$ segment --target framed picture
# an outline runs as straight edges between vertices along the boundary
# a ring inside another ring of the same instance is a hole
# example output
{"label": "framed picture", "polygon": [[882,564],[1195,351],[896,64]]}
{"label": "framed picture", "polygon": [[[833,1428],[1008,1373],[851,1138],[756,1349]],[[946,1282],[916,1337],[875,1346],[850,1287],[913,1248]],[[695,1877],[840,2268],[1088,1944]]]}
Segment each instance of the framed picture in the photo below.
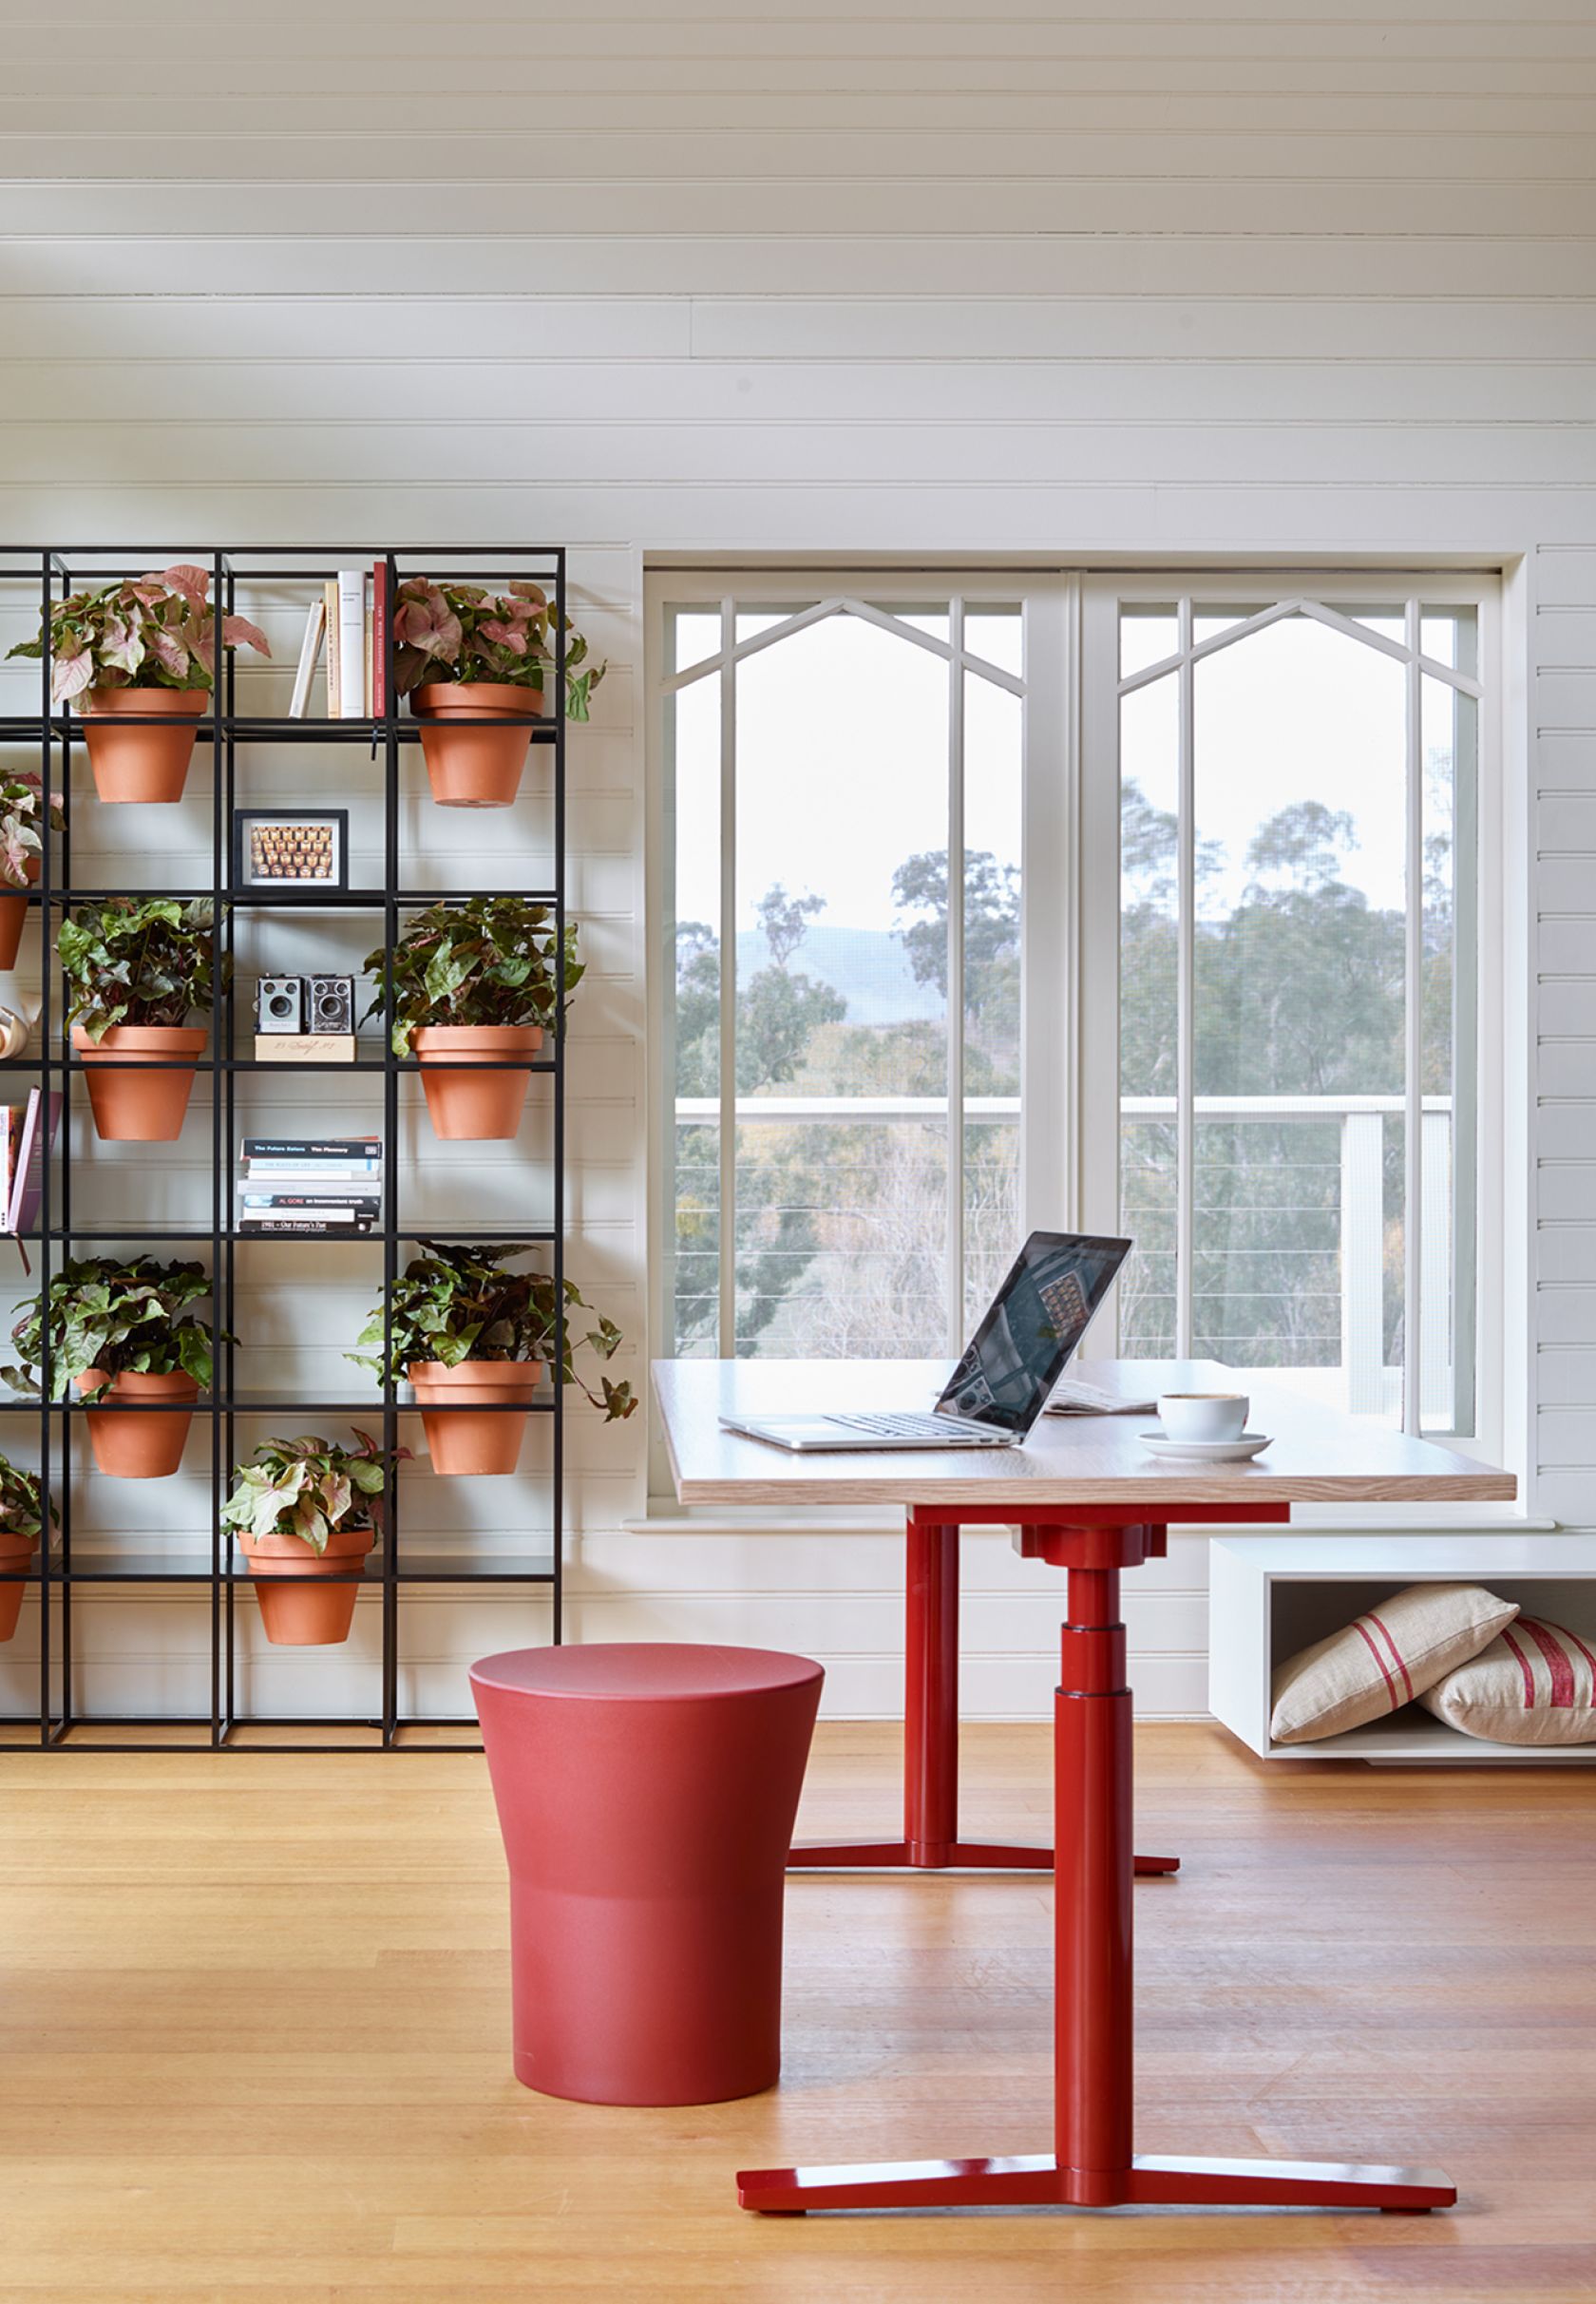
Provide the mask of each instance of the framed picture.
{"label": "framed picture", "polygon": [[234,816],[233,885],[238,890],[312,888],[342,890],[348,887],[348,810],[236,810]]}

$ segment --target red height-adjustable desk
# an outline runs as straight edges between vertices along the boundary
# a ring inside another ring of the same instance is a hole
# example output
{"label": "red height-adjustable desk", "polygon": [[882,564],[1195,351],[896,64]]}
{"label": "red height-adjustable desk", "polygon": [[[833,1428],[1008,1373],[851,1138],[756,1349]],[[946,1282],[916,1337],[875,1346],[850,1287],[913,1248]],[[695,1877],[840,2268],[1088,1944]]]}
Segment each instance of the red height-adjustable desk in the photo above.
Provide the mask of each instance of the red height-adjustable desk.
{"label": "red height-adjustable desk", "polygon": [[[795,1864],[1053,1867],[1055,1879],[1055,2079],[1053,2149],[1030,2156],[744,2171],[737,2180],[740,2204],[767,2214],[835,2209],[1023,2205],[1206,2204],[1358,2207],[1414,2212],[1453,2204],[1455,2189],[1436,2171],[1376,2165],[1139,2156],[1133,2151],[1131,1908],[1131,1703],[1119,1606],[1120,1574],[1164,1553],[1168,1527],[1287,1522],[1293,1503],[1435,1503],[1511,1500],[1513,1476],[1362,1419],[1314,1407],[1210,1362],[1118,1363],[1128,1389],[1247,1389],[1255,1400],[1251,1425],[1275,1435],[1273,1447],[1249,1465],[1176,1467],[1139,1447],[1142,1418],[1042,1419],[1023,1451],[795,1455],[721,1430],[722,1414],[808,1408],[919,1406],[941,1386],[947,1362],[658,1362],[654,1380],[681,1502],[751,1514],[895,1504],[908,1515],[905,1833],[903,1839],[794,1850]],[[1054,1716],[1054,1849],[1051,1852],[959,1839],[957,1814],[958,1530],[981,1524],[1017,1526],[1023,1551],[1067,1571],[1067,1609]],[[1143,1869],[1171,1870],[1173,1859],[1151,1857]]]}

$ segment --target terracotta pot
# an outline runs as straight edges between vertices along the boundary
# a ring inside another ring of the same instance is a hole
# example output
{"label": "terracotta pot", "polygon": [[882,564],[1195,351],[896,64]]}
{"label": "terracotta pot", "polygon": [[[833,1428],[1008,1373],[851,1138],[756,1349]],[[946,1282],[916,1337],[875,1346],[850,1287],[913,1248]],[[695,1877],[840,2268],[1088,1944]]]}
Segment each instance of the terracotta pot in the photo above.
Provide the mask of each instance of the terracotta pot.
{"label": "terracotta pot", "polygon": [[360,1571],[375,1541],[374,1529],[347,1527],[330,1532],[325,1552],[318,1555],[301,1536],[273,1533],[262,1537],[240,1532],[238,1542],[249,1560],[267,1640],[276,1646],[315,1646],[339,1644],[350,1636],[359,1586],[352,1582],[319,1582],[315,1580],[351,1575]]}
{"label": "terracotta pot", "polygon": [[434,1133],[441,1139],[482,1141],[510,1139],[517,1134],[530,1079],[529,1071],[472,1068],[472,1059],[505,1065],[517,1059],[531,1060],[542,1043],[541,1026],[420,1026],[412,1035],[412,1048],[422,1068],[422,1082]]}
{"label": "terracotta pot", "polygon": [[[174,1141],[180,1135],[194,1084],[194,1068],[206,1046],[207,1031],[202,1027],[150,1027],[119,1025],[110,1027],[96,1046],[81,1027],[73,1027],[72,1043],[87,1068],[87,1087],[96,1133],[106,1141]],[[127,1064],[153,1067],[148,1070],[113,1069]],[[174,1059],[183,1059],[183,1069],[173,1068]]]}
{"label": "terracotta pot", "polygon": [[[181,1371],[163,1375],[123,1373],[116,1376],[104,1397],[118,1405],[90,1408],[86,1419],[94,1460],[101,1473],[124,1478],[160,1478],[178,1472],[192,1420],[192,1413],[151,1412],[140,1404],[180,1401],[191,1405],[200,1397],[197,1380]],[[88,1370],[76,1380],[79,1391],[91,1391],[104,1380],[104,1371]]]}
{"label": "terracotta pot", "polygon": [[[181,799],[197,733],[191,723],[204,714],[210,701],[207,692],[146,688],[93,688],[86,692],[79,708],[85,721],[85,734],[99,799],[105,803],[176,802]],[[135,715],[172,723],[168,725],[138,725],[123,715]]]}
{"label": "terracotta pot", "polygon": [[[542,1372],[541,1362],[467,1361],[453,1367],[438,1361],[409,1362],[407,1371],[414,1389],[435,1474],[453,1476],[511,1474],[517,1469],[527,1415],[510,1412],[516,1403],[530,1401]],[[428,1407],[451,1411],[428,1416]]]}
{"label": "terracotta pot", "polygon": [[[10,970],[15,966],[22,934],[28,911],[28,903],[26,894],[14,891],[8,885],[0,889],[0,970]],[[33,885],[39,878],[41,866],[40,858],[28,858],[24,876],[28,886]]]}
{"label": "terracotta pot", "polygon": [[502,723],[542,714],[542,691],[507,683],[437,682],[417,687],[411,697],[412,714],[421,723],[421,740],[434,799],[442,806],[479,808],[508,807],[516,799],[530,742],[530,728]]}
{"label": "terracotta pot", "polygon": [[[35,1543],[35,1538],[0,1530],[0,1573],[14,1574],[29,1569]],[[16,1631],[26,1587],[22,1582],[0,1581],[0,1644],[9,1641]]]}

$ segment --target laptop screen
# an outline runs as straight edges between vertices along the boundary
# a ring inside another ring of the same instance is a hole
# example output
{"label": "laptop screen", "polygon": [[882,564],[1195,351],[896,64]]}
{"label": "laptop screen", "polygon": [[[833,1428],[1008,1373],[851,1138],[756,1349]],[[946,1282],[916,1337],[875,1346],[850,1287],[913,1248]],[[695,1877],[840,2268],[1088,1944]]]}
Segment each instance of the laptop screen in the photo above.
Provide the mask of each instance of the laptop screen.
{"label": "laptop screen", "polygon": [[1130,1240],[1037,1231],[1030,1236],[937,1403],[938,1410],[1020,1434],[1030,1430],[1131,1247]]}

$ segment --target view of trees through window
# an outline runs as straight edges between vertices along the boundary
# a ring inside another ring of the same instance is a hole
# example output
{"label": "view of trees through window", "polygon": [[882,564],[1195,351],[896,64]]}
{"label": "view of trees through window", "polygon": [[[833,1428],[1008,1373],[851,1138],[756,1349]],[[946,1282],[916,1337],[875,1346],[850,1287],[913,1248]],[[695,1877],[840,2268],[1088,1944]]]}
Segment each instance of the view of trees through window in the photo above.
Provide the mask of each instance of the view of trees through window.
{"label": "view of trees through window", "polygon": [[[846,949],[834,939],[817,963],[804,950],[823,902],[774,884],[755,902],[759,929],[740,950],[736,1002],[737,1095],[859,1100],[860,1120],[831,1116],[750,1122],[739,1128],[736,1334],[739,1350],[870,1357],[890,1338],[901,1356],[941,1351],[945,1325],[946,1185],[946,1043],[948,861],[946,849],[911,856],[893,873],[892,897],[902,924],[891,929],[914,988],[935,996],[937,1012],[851,1022]],[[971,1095],[1018,1097],[1019,889],[1017,869],[980,853],[966,856],[965,1081]],[[676,1350],[716,1350],[719,1252],[717,1127],[686,1123],[677,1132]],[[978,1274],[971,1293],[990,1293],[994,1266],[1012,1253],[1019,1224],[1014,1119],[966,1121],[965,1194],[967,1253]],[[676,1081],[680,1100],[712,1097],[718,1076],[720,953],[712,928],[696,921],[677,923]],[[929,1118],[877,1118],[879,1100],[910,1097],[942,1106]],[[879,976],[863,1004],[880,1005]]]}
{"label": "view of trees through window", "polygon": [[[950,622],[946,602],[893,610],[890,629],[847,613],[831,616],[739,660],[736,678],[735,1186],[733,1343],[738,1354],[906,1357],[948,1350],[954,1193],[963,1263],[958,1319],[988,1297],[1019,1232],[1019,699],[975,670],[960,674],[962,847],[952,849]],[[716,1353],[721,1338],[721,941],[718,931],[719,730],[714,709],[686,689],[675,717],[674,1323],[677,1352]],[[1018,683],[1020,619],[1013,608],[968,612],[964,645]],[[714,644],[719,620],[696,617],[677,638],[677,663],[692,663]],[[959,987],[950,988],[949,901],[960,904]],[[738,618],[739,638],[778,620]],[[948,1123],[951,1083],[962,1124],[956,1138]],[[818,733],[816,698],[833,699]]]}
{"label": "view of trees through window", "polygon": [[[720,676],[721,611],[683,610],[674,628],[674,1351],[787,1356],[936,1356],[985,1304],[1023,1232],[1018,1157],[1021,1065],[1020,617],[1016,609],[928,602],[814,616],[802,603],[737,614],[734,678]],[[1178,1092],[1192,1100],[1189,1348],[1244,1366],[1279,1371],[1366,1413],[1399,1413],[1404,1355],[1410,672],[1397,654],[1295,614],[1199,657],[1189,670],[1191,1048],[1183,1071],[1180,1033],[1182,777],[1175,609],[1128,607],[1122,646],[1120,719],[1119,1222],[1138,1244],[1120,1288],[1121,1349],[1163,1357],[1177,1350]],[[1474,701],[1427,671],[1421,688],[1424,1394],[1428,1420],[1449,1422],[1454,1409],[1454,1048],[1471,1029],[1472,987],[1457,981],[1459,814],[1471,825]],[[721,1098],[724,859],[728,835],[733,858],[734,1092]],[[1423,657],[1472,673],[1472,609],[1424,612]],[[734,1194],[734,1300],[723,1304],[722,1191]],[[1198,642],[1259,614],[1257,602],[1197,617]],[[1401,607],[1358,612],[1360,627],[1400,644]],[[718,715],[730,699],[735,722],[730,784]]]}
{"label": "view of trees through window", "polygon": [[[1409,781],[1406,664],[1347,633],[1298,616],[1252,632],[1192,666],[1191,1053],[1192,1128],[1190,1350],[1242,1366],[1270,1369],[1362,1413],[1399,1415],[1408,1313],[1405,1285]],[[1120,1220],[1138,1244],[1120,1288],[1121,1347],[1157,1357],[1177,1350],[1179,838],[1179,698],[1173,671],[1130,691],[1121,704]],[[1417,959],[1423,1142],[1424,1400],[1427,1421],[1450,1425],[1454,1409],[1454,1047],[1470,1025],[1472,986],[1457,982],[1454,888],[1456,795],[1472,779],[1472,700],[1429,674],[1420,678],[1423,912]],[[1172,609],[1127,617],[1123,659],[1151,665],[1176,647]],[[1472,660],[1472,627],[1459,615],[1426,619],[1425,651],[1449,666]],[[1351,619],[1399,644],[1401,611]]]}

